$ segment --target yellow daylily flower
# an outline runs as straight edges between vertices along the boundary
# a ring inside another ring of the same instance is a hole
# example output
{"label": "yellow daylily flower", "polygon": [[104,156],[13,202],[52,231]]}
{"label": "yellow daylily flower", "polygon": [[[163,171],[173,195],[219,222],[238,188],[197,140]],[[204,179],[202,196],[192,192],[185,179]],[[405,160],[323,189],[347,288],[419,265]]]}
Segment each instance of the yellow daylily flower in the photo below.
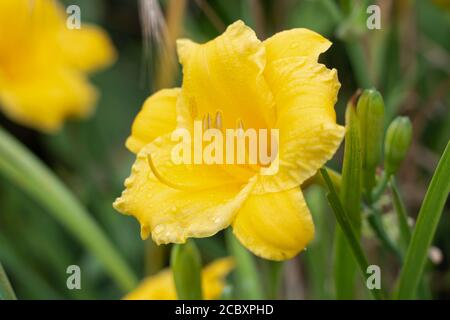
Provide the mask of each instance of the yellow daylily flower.
{"label": "yellow daylily flower", "polygon": [[[169,269],[165,269],[157,274],[144,279],[138,287],[124,297],[125,300],[173,300],[177,299],[176,291],[172,271]],[[231,272],[234,267],[234,262],[232,258],[222,258],[213,262],[204,268],[202,272],[202,288],[204,299],[211,300],[220,298],[220,296],[225,286],[225,277]]]}
{"label": "yellow daylily flower", "polygon": [[108,65],[114,61],[116,54],[110,39],[102,29],[92,25],[82,24],[80,29],[67,29],[65,11],[55,0],[0,0],[0,107],[5,114],[18,123],[46,132],[53,132],[59,128],[67,117],[83,117],[89,114],[96,101],[97,93],[86,77],[87,73]]}
{"label": "yellow daylily flower", "polygon": [[[181,88],[161,90],[149,98],[136,118],[126,145],[137,157],[130,176],[125,182],[126,189],[113,205],[122,213],[135,216],[141,224],[141,235],[144,239],[151,235],[156,243],[184,243],[188,237],[208,237],[231,225],[234,233],[241,243],[255,254],[267,259],[282,260],[293,257],[306,247],[314,235],[314,225],[300,187],[303,182],[315,174],[335,153],[344,136],[345,128],[336,123],[334,107],[340,86],[335,69],[331,70],[318,63],[318,56],[330,47],[331,43],[320,35],[307,29],[294,29],[278,33],[263,42],[259,41],[254,32],[241,21],[236,21],[222,35],[202,45],[185,39],[177,41],[178,56],[183,68],[183,82]],[[194,121],[202,119],[210,124],[210,115],[219,114],[220,129],[242,127],[247,128],[279,130],[278,154],[279,162],[278,172],[272,175],[262,175],[263,165],[225,164],[175,164],[170,157],[174,144],[171,140],[171,134],[176,127],[192,130]]]}

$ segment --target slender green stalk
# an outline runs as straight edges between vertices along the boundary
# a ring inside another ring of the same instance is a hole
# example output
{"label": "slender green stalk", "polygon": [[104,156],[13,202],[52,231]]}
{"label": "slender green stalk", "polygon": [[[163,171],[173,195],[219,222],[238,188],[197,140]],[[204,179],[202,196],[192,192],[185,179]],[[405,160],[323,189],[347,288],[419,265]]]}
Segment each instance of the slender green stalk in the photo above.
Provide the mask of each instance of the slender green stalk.
{"label": "slender green stalk", "polygon": [[[322,176],[318,171],[316,174],[304,182],[301,187],[303,191],[312,185],[316,185],[320,186],[326,190],[327,186]],[[341,186],[342,177],[341,174],[332,169],[325,166],[324,165],[324,169],[326,169],[338,193],[340,192]]]}
{"label": "slender green stalk", "polygon": [[401,252],[395,244],[388,235],[384,227],[380,212],[372,206],[369,210],[371,210],[367,218],[370,225],[372,229],[375,233],[377,237],[385,248],[389,250],[394,254],[395,254],[399,261],[402,261],[403,257]]}
{"label": "slender green stalk", "polygon": [[37,158],[32,154],[13,137],[0,127],[0,172],[8,178],[47,210],[62,224],[95,256],[102,262],[106,269],[122,289],[129,290],[133,288],[137,281],[131,270],[101,229],[71,193],[53,173]]}
{"label": "slender green stalk", "polygon": [[[368,279],[367,269],[369,265],[367,259],[361,246],[360,242],[348,215],[345,210],[342,204],[331,180],[326,170],[320,169],[323,176],[328,186],[329,190],[327,197],[335,215],[336,219],[340,226],[352,250],[352,252],[357,262],[361,272],[366,282]],[[377,289],[370,290],[370,291],[375,299],[383,299],[384,297],[382,291]]]}
{"label": "slender green stalk", "polygon": [[267,273],[267,299],[275,300],[280,298],[279,295],[283,272],[283,268],[284,264],[283,262],[266,260],[264,263]]}
{"label": "slender green stalk", "polygon": [[373,190],[372,189],[371,200],[370,198],[372,204],[378,201],[383,194],[386,188],[389,181],[389,176],[384,170],[377,184]]}
{"label": "slender green stalk", "polygon": [[228,229],[225,234],[226,235],[227,247],[234,257],[236,262],[236,285],[239,296],[236,298],[243,299],[263,299],[263,290],[253,255],[243,247],[235,237],[230,229]]}
{"label": "slender green stalk", "polygon": [[15,300],[17,299],[14,291],[7,276],[5,271],[0,261],[0,300]]}
{"label": "slender green stalk", "polygon": [[415,295],[426,264],[428,250],[432,242],[446,201],[450,190],[450,142],[449,142],[439,162],[423,201],[409,246],[408,247],[404,264],[400,274],[396,298],[401,299],[413,299]]}
{"label": "slender green stalk", "polygon": [[355,299],[355,275],[357,271],[357,262],[356,262],[351,248],[348,243],[346,236],[339,226],[337,224],[335,232],[334,249],[333,274],[335,291],[334,291],[336,299],[345,300]]}
{"label": "slender green stalk", "polygon": [[400,240],[401,247],[405,250],[409,244],[411,239],[411,231],[410,227],[408,223],[408,218],[405,206],[401,196],[394,175],[390,179],[390,188],[391,186],[393,204],[397,215],[397,219],[399,228]]}

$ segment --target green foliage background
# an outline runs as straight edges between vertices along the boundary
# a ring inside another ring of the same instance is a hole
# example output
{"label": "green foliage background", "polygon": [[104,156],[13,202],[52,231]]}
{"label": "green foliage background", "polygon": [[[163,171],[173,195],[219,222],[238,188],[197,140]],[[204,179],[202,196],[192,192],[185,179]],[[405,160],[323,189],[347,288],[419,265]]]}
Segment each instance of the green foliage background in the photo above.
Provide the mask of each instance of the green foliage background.
{"label": "green foliage background", "polygon": [[[386,104],[386,125],[397,115],[408,115],[412,121],[414,133],[412,146],[397,178],[409,215],[416,217],[438,160],[450,138],[450,40],[450,2],[423,0],[381,0],[376,2],[382,9],[382,30],[367,30],[365,8],[374,1],[325,0],[217,0],[205,1],[189,0],[187,5],[181,30],[182,36],[205,42],[221,33],[220,27],[241,19],[254,28],[262,40],[278,31],[296,27],[307,27],[320,33],[333,41],[334,46],[320,58],[325,65],[337,68],[342,86],[336,108],[339,123],[343,123],[346,103],[357,88],[374,86],[383,94]],[[93,81],[101,93],[96,113],[86,121],[70,121],[57,135],[47,136],[16,125],[0,114],[0,124],[21,141],[52,169],[76,196],[101,227],[140,279],[169,264],[169,247],[154,247],[152,242],[140,240],[138,223],[132,218],[120,215],[112,207],[112,203],[122,190],[124,178],[128,176],[134,156],[123,147],[132,122],[146,97],[156,90],[156,73],[152,67],[158,59],[158,49],[154,52],[149,73],[143,61],[143,49],[137,1],[128,0],[72,0],[63,2],[81,6],[82,20],[100,24],[109,31],[120,57],[114,66],[93,76]],[[62,299],[121,298],[124,293],[106,273],[102,265],[51,216],[38,204],[0,175],[0,260],[8,274],[18,297],[24,299]],[[335,299],[332,265],[335,220],[322,189],[313,186],[306,191],[317,229],[315,239],[306,252],[285,264],[280,298]],[[428,289],[422,291],[422,298],[450,298],[450,208],[446,205],[433,244],[439,248],[442,258],[437,265],[428,263],[425,276]],[[401,266],[393,254],[382,249],[372,233],[363,223],[363,246],[371,261],[381,265],[384,283],[392,285]],[[212,238],[196,240],[204,263],[227,254],[226,239],[222,233]],[[82,268],[82,290],[66,290],[66,267],[74,263]],[[392,237],[397,237],[393,207],[385,200],[383,219]],[[252,256],[264,279],[270,279],[272,266]],[[354,298],[368,298],[361,281],[357,281]],[[336,169],[342,166],[342,149],[329,165]],[[270,292],[270,281],[264,282],[262,290]],[[173,86],[180,85],[181,78],[179,73]],[[161,1],[163,12],[170,1]],[[204,2],[214,13],[214,17],[205,9]],[[246,296],[257,297],[265,296],[254,292]],[[239,288],[244,294],[248,288]],[[341,8],[339,13],[332,8]]]}

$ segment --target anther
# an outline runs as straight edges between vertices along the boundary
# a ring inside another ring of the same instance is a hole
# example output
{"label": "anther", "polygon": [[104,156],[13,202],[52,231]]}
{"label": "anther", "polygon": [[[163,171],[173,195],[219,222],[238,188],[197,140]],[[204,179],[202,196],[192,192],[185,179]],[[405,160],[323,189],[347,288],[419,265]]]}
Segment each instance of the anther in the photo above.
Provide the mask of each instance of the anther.
{"label": "anther", "polygon": [[206,130],[210,129],[212,124],[211,117],[209,113],[206,114],[208,115],[204,116],[203,121],[203,129]]}
{"label": "anther", "polygon": [[239,129],[244,129],[244,124],[242,120],[243,119],[238,119],[236,123],[236,127]]}
{"label": "anther", "polygon": [[223,125],[222,122],[222,113],[221,111],[217,111],[215,117],[215,126],[216,128],[221,130]]}

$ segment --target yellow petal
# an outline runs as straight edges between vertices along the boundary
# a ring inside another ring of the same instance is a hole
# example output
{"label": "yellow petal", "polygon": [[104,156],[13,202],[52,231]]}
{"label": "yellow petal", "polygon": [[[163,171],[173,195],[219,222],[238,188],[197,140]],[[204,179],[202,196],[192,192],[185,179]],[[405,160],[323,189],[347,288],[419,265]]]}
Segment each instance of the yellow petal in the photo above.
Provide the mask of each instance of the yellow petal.
{"label": "yellow petal", "polygon": [[19,81],[3,81],[0,77],[0,106],[7,115],[19,123],[47,132],[53,132],[59,129],[65,120],[70,117],[83,117],[88,115],[96,100],[97,95],[96,90],[92,87],[84,76],[76,72],[68,70],[56,70],[48,69],[46,74],[33,75],[29,78],[22,79]]}
{"label": "yellow petal", "polygon": [[64,28],[61,34],[60,39],[63,52],[69,64],[82,71],[89,72],[108,66],[116,59],[116,53],[110,39],[104,30],[96,26],[87,24],[83,24],[80,29],[70,29]]}
{"label": "yellow petal", "polygon": [[[251,178],[248,171],[241,170],[242,177],[233,172],[225,165],[208,165],[204,163],[195,164],[192,157],[187,160],[192,162],[182,163],[174,163],[172,152],[176,146],[184,143],[179,141],[173,141],[170,133],[166,135],[156,138],[147,149],[147,157],[148,163],[152,172],[160,181],[173,188],[188,191],[196,191],[228,185],[240,185],[244,184]],[[193,150],[191,150],[191,155],[193,154]],[[236,166],[232,166],[234,169]]]}
{"label": "yellow petal", "polygon": [[251,195],[246,201],[233,222],[233,232],[243,245],[255,254],[263,258],[273,260],[283,260],[291,258],[303,250],[312,239],[314,235],[314,227],[311,215],[302,195],[300,188],[295,188],[290,190],[276,193],[268,193],[261,195]]}
{"label": "yellow petal", "polygon": [[278,117],[275,125],[280,131],[279,154],[280,160],[278,173],[274,175],[260,176],[254,192],[259,193],[287,190],[299,185],[311,176],[333,156],[341,142],[345,132],[345,128],[336,124],[334,107],[340,86],[335,69],[331,70],[309,58],[299,57],[279,59],[270,63],[266,69],[265,74],[272,89],[276,100]]}
{"label": "yellow petal", "polygon": [[139,285],[139,286],[129,293],[122,299],[126,300],[176,300],[177,298],[175,285],[173,279],[173,275],[170,269],[165,269],[157,274],[149,277],[143,280]]}
{"label": "yellow petal", "polygon": [[204,298],[210,300],[214,299],[218,299],[222,293],[225,286],[225,278],[233,269],[235,265],[233,258],[228,257],[216,260],[204,268],[202,274],[202,286]]}
{"label": "yellow petal", "polygon": [[[0,1],[0,108],[12,119],[24,125],[47,132],[55,132],[68,117],[83,117],[90,114],[97,97],[96,90],[91,86],[83,73],[69,61],[63,52],[70,49],[61,44],[61,34],[68,31],[66,27],[66,16],[63,8],[57,1],[47,0],[17,0],[13,1]],[[62,37],[70,42],[66,46],[72,45],[69,54],[83,62],[96,60],[100,56],[105,57],[101,49],[101,36],[92,36],[92,28],[88,26],[85,30],[79,32],[75,38]],[[88,37],[84,32],[91,33]],[[96,52],[84,52],[91,50]]]}
{"label": "yellow petal", "polygon": [[131,136],[127,140],[126,145],[129,150],[136,154],[140,151],[142,147],[151,142],[156,138],[164,135],[174,130],[176,126],[176,104],[181,91],[178,87],[171,89],[164,89],[159,91],[148,98],[144,103],[143,107],[136,117],[132,126]]}
{"label": "yellow petal", "polygon": [[266,128],[268,123],[272,123],[274,118],[274,104],[272,95],[263,76],[263,70],[265,66],[265,48],[257,38],[254,32],[241,21],[237,21],[228,27],[224,33],[215,39],[204,44],[197,44],[187,40],[181,40],[177,42],[179,58],[183,66],[183,94],[187,102],[185,106],[201,119],[206,114],[215,115],[218,110],[224,111],[223,124],[224,128],[235,128],[237,119],[241,119],[246,127],[257,128]]}
{"label": "yellow petal", "polygon": [[141,224],[141,236],[145,239],[151,234],[154,241],[159,244],[166,243],[184,243],[188,237],[205,237],[210,236],[227,227],[231,222],[235,214],[249,194],[254,184],[254,179],[246,185],[238,184],[199,190],[181,190],[173,188],[163,183],[154,176],[148,162],[148,156],[154,149],[153,145],[149,144],[140,151],[132,168],[132,174],[125,182],[126,189],[114,203],[114,207],[122,213],[135,216]]}
{"label": "yellow petal", "polygon": [[[27,40],[27,28],[29,23],[30,13],[31,11],[29,1],[23,0],[18,0],[16,1],[0,1],[0,59],[2,66],[6,62],[6,58],[9,58],[13,53],[11,49],[17,49],[21,47],[23,42]],[[16,54],[23,54],[20,52],[16,52]]]}
{"label": "yellow petal", "polygon": [[[173,300],[177,299],[175,285],[173,279],[173,274],[170,269],[166,269],[153,276],[147,278],[135,289],[124,297],[125,300]],[[219,298],[225,285],[225,278],[227,275],[234,267],[234,262],[232,258],[222,258],[213,262],[204,268],[202,272],[202,286],[204,299],[210,300]]]}
{"label": "yellow petal", "polygon": [[302,28],[297,28],[278,33],[263,42],[266,49],[266,55],[268,63],[269,63],[278,59],[292,57],[309,57],[314,60],[317,60],[318,56],[325,51],[331,46],[331,42],[319,34],[310,30]]}

